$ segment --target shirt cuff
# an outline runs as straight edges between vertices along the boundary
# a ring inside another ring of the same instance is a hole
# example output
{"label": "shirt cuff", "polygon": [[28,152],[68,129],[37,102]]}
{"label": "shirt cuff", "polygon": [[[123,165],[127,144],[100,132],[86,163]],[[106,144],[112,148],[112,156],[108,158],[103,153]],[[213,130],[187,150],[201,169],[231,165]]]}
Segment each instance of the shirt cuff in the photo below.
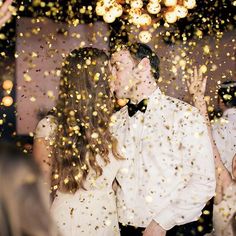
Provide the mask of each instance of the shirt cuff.
{"label": "shirt cuff", "polygon": [[163,210],[153,219],[165,230],[168,230],[175,226],[176,224],[175,219],[175,215],[172,208],[170,207],[171,208],[166,207],[168,208]]}

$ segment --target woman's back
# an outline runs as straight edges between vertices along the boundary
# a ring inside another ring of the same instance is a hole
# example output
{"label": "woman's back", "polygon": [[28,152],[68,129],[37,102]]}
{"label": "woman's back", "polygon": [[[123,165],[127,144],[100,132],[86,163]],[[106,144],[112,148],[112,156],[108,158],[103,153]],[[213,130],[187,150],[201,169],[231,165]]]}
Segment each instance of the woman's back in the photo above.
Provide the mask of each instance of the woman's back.
{"label": "woman's back", "polygon": [[110,72],[109,68],[108,57],[104,51],[94,48],[89,47],[85,48],[74,49],[66,58],[62,65],[58,98],[55,106],[50,113],[54,116],[48,116],[40,122],[36,130],[34,146],[34,154],[36,159],[44,172],[46,181],[57,192],[51,209],[58,226],[64,235],[72,236],[93,235],[110,236],[119,234],[116,210],[116,201],[114,192],[112,188],[112,183],[119,167],[118,160],[122,159],[117,149],[117,141],[110,131],[111,120],[114,110],[114,101],[110,87]]}
{"label": "woman's back", "polygon": [[[95,172],[92,168],[89,170],[88,175],[84,183],[84,188],[78,189],[74,194],[70,193],[65,193],[58,190],[52,205],[51,211],[58,226],[62,234],[70,236],[85,235],[97,235],[106,236],[119,235],[118,224],[116,209],[116,203],[114,190],[112,189],[112,185],[120,165],[120,161],[114,158],[111,151],[108,154],[110,162],[106,164],[103,159],[97,156],[97,161],[103,170],[102,176],[97,176]],[[40,121],[36,129],[35,135],[35,139],[43,139],[48,143],[55,141],[55,134],[57,126],[54,116],[49,115]]]}

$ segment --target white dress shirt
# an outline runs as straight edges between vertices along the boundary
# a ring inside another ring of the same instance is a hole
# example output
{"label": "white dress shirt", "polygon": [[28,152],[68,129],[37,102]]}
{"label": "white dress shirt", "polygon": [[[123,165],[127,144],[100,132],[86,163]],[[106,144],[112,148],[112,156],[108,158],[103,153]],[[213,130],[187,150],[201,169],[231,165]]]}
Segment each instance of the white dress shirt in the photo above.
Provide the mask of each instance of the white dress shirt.
{"label": "white dress shirt", "polygon": [[232,175],[232,164],[233,158],[236,153],[236,108],[231,108],[226,110],[223,114],[222,118],[217,121],[213,126],[213,137],[215,141],[224,165],[229,171]]}
{"label": "white dress shirt", "polygon": [[146,227],[153,219],[161,225],[164,229],[168,230],[174,226],[194,221],[198,219],[205,204],[215,194],[215,170],[212,150],[207,131],[207,127],[202,116],[199,115],[197,109],[181,101],[164,95],[157,89],[149,98],[147,109],[145,113],[139,111],[132,117],[128,116],[127,106],[115,114],[115,122],[113,126],[113,131],[119,142],[119,148],[126,160],[122,162],[122,167],[119,171],[117,177],[120,186],[117,192],[117,201],[119,222],[139,227]]}

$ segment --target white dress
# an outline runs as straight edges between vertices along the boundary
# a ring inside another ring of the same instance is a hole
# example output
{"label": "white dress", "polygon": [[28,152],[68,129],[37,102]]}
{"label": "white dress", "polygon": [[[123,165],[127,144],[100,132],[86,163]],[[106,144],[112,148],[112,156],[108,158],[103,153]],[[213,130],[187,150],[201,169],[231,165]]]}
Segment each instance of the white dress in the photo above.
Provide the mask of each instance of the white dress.
{"label": "white dress", "polygon": [[[110,164],[105,165],[102,160],[98,158],[98,162],[103,168],[103,175],[97,178],[92,170],[87,178],[85,184],[87,190],[79,189],[75,194],[63,193],[57,190],[57,195],[52,204],[51,208],[51,212],[62,235],[65,236],[120,236],[118,224],[115,193],[112,188],[112,184],[118,171],[121,161],[115,159],[111,153],[110,156]],[[53,138],[53,133],[56,127],[55,123],[52,116],[48,116],[40,121],[36,129],[35,138],[44,138],[49,140]]]}

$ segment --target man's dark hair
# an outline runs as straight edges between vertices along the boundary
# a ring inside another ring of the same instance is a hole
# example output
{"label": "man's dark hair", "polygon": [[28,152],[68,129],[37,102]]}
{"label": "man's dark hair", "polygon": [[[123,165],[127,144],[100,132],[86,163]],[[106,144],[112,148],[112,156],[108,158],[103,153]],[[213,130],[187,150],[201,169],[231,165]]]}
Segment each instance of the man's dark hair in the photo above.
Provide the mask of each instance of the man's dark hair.
{"label": "man's dark hair", "polygon": [[159,67],[160,61],[158,57],[155,52],[153,52],[151,48],[145,44],[139,43],[134,43],[130,45],[127,48],[130,52],[133,57],[139,60],[141,60],[144,58],[148,58],[150,61],[152,72],[155,79],[158,80],[159,78]]}
{"label": "man's dark hair", "polygon": [[236,212],[235,212],[231,220],[231,223],[233,232],[233,236],[236,236]]}
{"label": "man's dark hair", "polygon": [[228,107],[235,107],[236,105],[236,81],[226,81],[221,84],[219,89],[218,92],[219,97],[222,99],[224,104]]}

